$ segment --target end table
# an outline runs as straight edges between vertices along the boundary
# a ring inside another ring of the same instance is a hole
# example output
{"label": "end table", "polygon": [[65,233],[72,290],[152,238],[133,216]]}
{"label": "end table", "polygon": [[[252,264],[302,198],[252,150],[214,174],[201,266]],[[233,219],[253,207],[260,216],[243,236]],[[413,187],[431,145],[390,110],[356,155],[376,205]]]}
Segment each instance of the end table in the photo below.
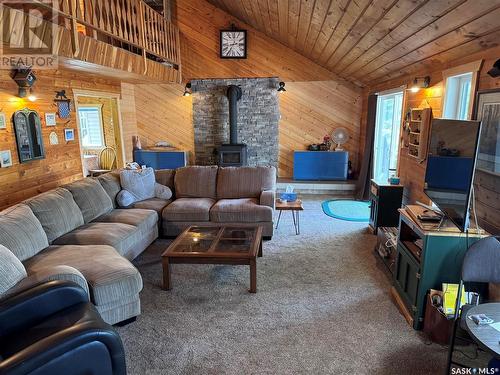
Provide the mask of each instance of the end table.
{"label": "end table", "polygon": [[296,235],[300,235],[300,220],[299,213],[304,210],[301,199],[297,199],[296,201],[292,202],[283,202],[279,200],[276,200],[275,205],[276,210],[279,211],[279,214],[277,222],[276,229],[278,229],[279,224],[281,217],[283,211],[291,211],[294,225],[295,229]]}

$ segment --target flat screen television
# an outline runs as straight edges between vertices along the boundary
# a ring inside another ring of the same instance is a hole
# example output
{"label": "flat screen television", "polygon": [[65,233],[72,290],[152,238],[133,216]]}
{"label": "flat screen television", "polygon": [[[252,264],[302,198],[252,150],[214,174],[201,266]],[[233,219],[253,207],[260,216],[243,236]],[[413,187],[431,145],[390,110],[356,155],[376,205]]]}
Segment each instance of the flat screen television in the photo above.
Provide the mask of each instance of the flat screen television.
{"label": "flat screen television", "polygon": [[462,231],[467,230],[469,223],[469,210],[471,191],[473,182],[480,131],[480,121],[451,120],[447,119],[432,119],[424,188],[424,192],[451,221]]}

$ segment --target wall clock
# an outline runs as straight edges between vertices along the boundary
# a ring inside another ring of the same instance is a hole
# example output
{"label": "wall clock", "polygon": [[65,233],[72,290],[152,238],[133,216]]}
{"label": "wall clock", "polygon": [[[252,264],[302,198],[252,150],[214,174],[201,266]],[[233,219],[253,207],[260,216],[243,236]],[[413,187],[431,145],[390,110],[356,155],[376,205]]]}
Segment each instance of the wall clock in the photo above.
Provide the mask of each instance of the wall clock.
{"label": "wall clock", "polygon": [[235,29],[231,30],[220,30],[220,58],[237,59],[243,59],[247,58],[247,30],[240,30]]}

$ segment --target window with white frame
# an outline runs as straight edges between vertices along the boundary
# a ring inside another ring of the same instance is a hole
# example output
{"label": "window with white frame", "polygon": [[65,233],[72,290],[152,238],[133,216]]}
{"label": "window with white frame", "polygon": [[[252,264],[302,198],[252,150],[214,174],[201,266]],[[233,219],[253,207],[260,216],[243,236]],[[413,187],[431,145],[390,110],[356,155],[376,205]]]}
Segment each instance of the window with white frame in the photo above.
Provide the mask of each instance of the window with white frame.
{"label": "window with white frame", "polygon": [[467,120],[471,119],[471,115],[474,99],[476,85],[479,71],[482,65],[482,60],[479,60],[451,68],[443,71],[444,89],[442,97],[442,118],[461,120]]}
{"label": "window with white frame", "polygon": [[105,147],[105,143],[103,131],[101,108],[98,106],[83,106],[78,108],[78,112],[80,128],[80,135],[82,147],[85,148],[96,149]]}
{"label": "window with white frame", "polygon": [[473,75],[472,71],[467,73],[451,76],[446,79],[446,85],[444,101],[443,116],[444,118],[461,120],[467,120],[469,117],[469,110],[471,102],[472,90],[471,91]]}

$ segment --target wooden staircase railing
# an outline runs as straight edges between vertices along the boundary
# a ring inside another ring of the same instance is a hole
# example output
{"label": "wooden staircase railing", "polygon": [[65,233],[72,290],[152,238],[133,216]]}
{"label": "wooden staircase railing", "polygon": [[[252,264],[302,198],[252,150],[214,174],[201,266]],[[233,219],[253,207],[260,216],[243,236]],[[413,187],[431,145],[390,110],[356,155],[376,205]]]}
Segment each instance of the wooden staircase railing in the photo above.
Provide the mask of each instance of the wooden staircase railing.
{"label": "wooden staircase railing", "polygon": [[[181,65],[179,33],[179,29],[168,20],[141,0],[55,0],[50,8],[64,18],[64,26],[72,31],[72,38],[73,50],[75,57],[79,52],[78,39],[78,25],[84,26],[86,30],[91,30],[92,36],[97,39],[100,33],[133,47],[141,51],[144,59],[148,58],[167,62],[180,71]],[[49,7],[50,2],[36,1],[42,7]],[[145,69],[148,65],[144,63]]]}

